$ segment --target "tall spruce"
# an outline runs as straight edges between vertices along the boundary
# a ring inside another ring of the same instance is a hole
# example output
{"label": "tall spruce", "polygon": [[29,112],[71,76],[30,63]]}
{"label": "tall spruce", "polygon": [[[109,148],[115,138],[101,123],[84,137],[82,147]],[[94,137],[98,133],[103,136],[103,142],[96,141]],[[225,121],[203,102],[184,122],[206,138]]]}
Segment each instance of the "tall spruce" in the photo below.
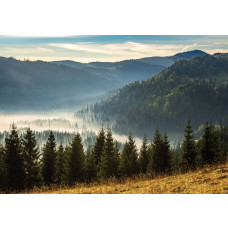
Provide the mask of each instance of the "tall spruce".
{"label": "tall spruce", "polygon": [[85,175],[87,183],[88,182],[96,179],[97,175],[96,170],[97,172],[95,161],[94,154],[92,153],[92,149],[89,147],[87,150],[87,152],[85,158],[85,167],[86,175]]}
{"label": "tall spruce", "polygon": [[22,141],[23,150],[23,154],[25,163],[24,162],[25,167],[26,177],[26,186],[27,188],[31,188],[35,186],[40,186],[42,183],[41,167],[40,160],[40,155],[37,146],[37,144],[34,133],[30,128],[28,128],[24,137]]}
{"label": "tall spruce", "polygon": [[65,184],[66,182],[66,162],[64,154],[64,149],[62,144],[61,143],[57,151],[56,160],[56,183],[59,184]]}
{"label": "tall spruce", "polygon": [[138,171],[138,157],[137,150],[134,139],[133,138],[131,134],[128,136],[128,140],[124,145],[124,147],[121,155],[120,166],[121,171],[122,175],[129,176],[131,176],[137,173]]}
{"label": "tall spruce", "polygon": [[149,167],[151,167],[153,172],[157,173],[161,173],[170,172],[171,170],[172,159],[171,154],[170,146],[168,138],[165,132],[164,136],[161,135],[158,129],[156,129],[156,130],[153,141],[151,147],[151,156],[150,163],[151,163]]}
{"label": "tall spruce", "polygon": [[7,184],[7,174],[6,159],[6,155],[3,147],[1,143],[0,144],[0,190],[4,190],[6,188]]}
{"label": "tall spruce", "polygon": [[5,140],[5,144],[6,162],[7,170],[8,182],[8,186],[10,189],[21,190],[25,185],[25,173],[23,156],[22,151],[22,144],[20,139],[19,139],[17,130],[15,124],[13,124],[9,135]]}
{"label": "tall spruce", "polygon": [[182,143],[181,150],[181,162],[182,170],[185,171],[186,171],[193,168],[193,169],[196,168],[197,162],[197,155],[196,144],[194,138],[193,130],[191,126],[191,122],[189,120],[185,130],[184,139]]}
{"label": "tall spruce", "polygon": [[99,176],[105,178],[107,178],[113,176],[117,176],[118,168],[118,163],[116,159],[118,159],[116,155],[116,150],[114,140],[112,136],[112,131],[108,129],[105,141],[103,153],[102,152],[101,159],[99,172]]}
{"label": "tall spruce", "polygon": [[105,141],[105,132],[103,128],[102,126],[102,128],[98,134],[96,138],[95,144],[93,150],[93,155],[95,159],[95,163],[99,168],[99,166],[101,159],[102,154],[104,149]]}
{"label": "tall spruce", "polygon": [[147,138],[145,137],[144,136],[143,141],[140,151],[139,158],[140,171],[143,173],[146,173],[147,171],[148,164],[149,162],[148,147],[147,142]]}
{"label": "tall spruce", "polygon": [[71,145],[71,150],[69,164],[69,178],[70,184],[74,184],[75,182],[79,182],[83,180],[84,179],[85,171],[85,158],[83,146],[81,137],[79,133],[77,133],[72,140]]}
{"label": "tall spruce", "polygon": [[44,146],[43,151],[42,168],[42,172],[45,184],[49,185],[55,183],[55,179],[56,171],[55,169],[56,165],[56,144],[54,135],[52,131],[51,130],[47,141],[45,145]]}
{"label": "tall spruce", "polygon": [[219,153],[219,145],[218,136],[217,132],[213,129],[212,125],[207,122],[204,129],[204,132],[201,139],[199,143],[200,143],[201,147],[200,152],[201,152],[202,160],[203,164],[212,164],[218,161]]}

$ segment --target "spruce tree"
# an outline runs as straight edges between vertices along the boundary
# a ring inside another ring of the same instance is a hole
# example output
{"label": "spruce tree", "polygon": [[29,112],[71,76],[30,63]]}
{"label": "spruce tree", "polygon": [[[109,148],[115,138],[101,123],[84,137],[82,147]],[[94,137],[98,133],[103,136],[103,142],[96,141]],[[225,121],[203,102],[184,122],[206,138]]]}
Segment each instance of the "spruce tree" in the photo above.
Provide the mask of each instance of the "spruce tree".
{"label": "spruce tree", "polygon": [[144,136],[143,141],[140,151],[139,158],[139,162],[140,170],[142,173],[146,173],[147,171],[148,164],[149,162],[148,147],[147,142],[147,138],[145,137]]}
{"label": "spruce tree", "polygon": [[102,128],[98,134],[97,138],[96,136],[96,140],[93,150],[93,155],[95,159],[95,164],[96,164],[98,168],[101,160],[101,156],[103,152],[105,143],[105,132],[103,128]]}
{"label": "spruce tree", "polygon": [[45,184],[49,185],[55,183],[55,175],[56,169],[55,171],[56,163],[56,145],[55,138],[52,131],[51,130],[47,141],[45,145],[44,144],[43,152],[42,167],[42,171],[43,177]]}
{"label": "spruce tree", "polygon": [[69,178],[70,184],[75,184],[73,183],[81,181],[84,179],[85,171],[85,158],[83,146],[81,137],[79,133],[77,133],[72,140],[71,145],[71,150],[69,164]]}
{"label": "spruce tree", "polygon": [[138,158],[137,149],[135,143],[131,134],[130,134],[128,138],[128,140],[124,145],[124,147],[121,155],[120,166],[121,170],[121,174],[127,176],[131,176],[137,173],[138,171]]}
{"label": "spruce tree", "polygon": [[26,179],[26,186],[27,188],[31,188],[35,186],[40,186],[42,182],[41,168],[40,159],[39,160],[40,156],[37,146],[37,144],[34,133],[30,128],[28,128],[24,137],[22,141],[23,150],[23,154],[25,163]]}
{"label": "spruce tree", "polygon": [[163,137],[162,152],[162,156],[163,160],[162,167],[161,171],[164,172],[170,173],[172,169],[172,158],[170,146],[170,142],[169,142],[167,134],[165,133]]}
{"label": "spruce tree", "polygon": [[192,168],[194,169],[196,167],[197,161],[197,155],[196,144],[194,140],[194,136],[190,121],[189,120],[185,130],[184,140],[183,140],[181,148],[182,153],[181,160],[182,160],[181,162],[182,170],[186,171]]}
{"label": "spruce tree", "polygon": [[99,176],[105,178],[106,178],[117,175],[118,167],[118,163],[116,159],[118,159],[116,156],[116,150],[114,141],[111,130],[108,130],[105,141],[104,148],[103,152],[101,156],[101,160],[99,170]]}
{"label": "spruce tree", "polygon": [[66,183],[66,179],[65,181],[66,175],[66,161],[64,155],[64,149],[61,143],[57,151],[56,158],[56,183],[58,184],[62,184]]}
{"label": "spruce tree", "polygon": [[212,164],[218,161],[219,153],[219,147],[218,136],[216,132],[213,128],[212,125],[207,122],[205,127],[203,135],[200,141],[201,148],[200,148],[202,159],[203,164]]}
{"label": "spruce tree", "polygon": [[92,153],[92,149],[89,147],[87,150],[86,156],[85,157],[85,161],[86,181],[88,182],[96,179],[97,175],[97,171],[95,161],[94,154]]}
{"label": "spruce tree", "polygon": [[21,140],[19,139],[15,124],[13,124],[9,135],[5,140],[6,163],[7,169],[8,183],[8,187],[11,189],[20,190],[24,188],[25,184],[25,173],[23,156],[22,151],[22,147]]}
{"label": "spruce tree", "polygon": [[7,182],[7,174],[6,159],[6,155],[3,147],[1,143],[0,144],[0,190],[4,190],[6,188]]}

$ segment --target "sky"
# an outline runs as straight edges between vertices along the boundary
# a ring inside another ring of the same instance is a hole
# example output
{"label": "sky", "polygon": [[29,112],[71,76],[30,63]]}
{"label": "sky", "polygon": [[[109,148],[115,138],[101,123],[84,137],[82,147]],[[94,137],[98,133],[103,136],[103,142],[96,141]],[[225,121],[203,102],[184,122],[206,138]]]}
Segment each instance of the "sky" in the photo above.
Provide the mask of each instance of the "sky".
{"label": "sky", "polygon": [[61,60],[72,60],[80,62],[105,61],[119,61],[127,59],[135,59],[154,56],[169,56],[181,52],[189,51],[197,49],[211,54],[219,52],[228,52],[228,36],[179,36],[171,36],[165,35],[161,36],[149,35],[124,36],[106,35],[102,36],[98,35],[94,36],[63,36],[59,37],[29,36],[0,36],[0,56],[7,57],[13,57],[21,60],[28,59],[33,61],[36,60],[50,61]]}

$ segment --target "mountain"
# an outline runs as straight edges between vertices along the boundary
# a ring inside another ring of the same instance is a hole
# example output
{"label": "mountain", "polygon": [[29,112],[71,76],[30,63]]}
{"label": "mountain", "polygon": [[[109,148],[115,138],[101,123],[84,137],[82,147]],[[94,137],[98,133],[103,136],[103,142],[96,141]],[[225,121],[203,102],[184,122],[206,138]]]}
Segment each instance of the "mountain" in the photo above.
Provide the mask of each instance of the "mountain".
{"label": "mountain", "polygon": [[[137,81],[129,84],[122,88],[115,94],[92,106],[90,111],[94,114],[94,118],[101,122],[111,122],[115,131],[126,134],[133,132],[139,136],[153,132],[157,126],[163,131],[180,131],[182,132],[187,120],[191,120],[194,128],[208,121],[217,124],[228,124],[228,58],[221,55],[215,56],[205,55],[200,57],[196,57],[190,60],[178,60],[172,65],[155,76],[141,83]],[[86,110],[81,110],[78,114],[86,115]]]}
{"label": "mountain", "polygon": [[208,55],[207,53],[200,50],[192,50],[194,51],[190,51],[179,53],[176,54],[176,55],[164,57],[152,57],[142,58],[138,60],[144,62],[151,64],[155,64],[167,67],[171,66],[175,61],[182,59],[190,59],[196,57],[205,56],[203,55]]}
{"label": "mountain", "polygon": [[83,99],[88,99],[102,94],[113,89],[117,89],[120,85],[117,81],[103,77],[99,75],[91,73],[82,69],[77,69],[70,67],[47,62],[39,61],[31,62],[33,61],[21,61],[11,58],[0,57],[0,106],[2,110],[9,109],[20,109],[49,108],[64,105],[64,106],[81,103]]}
{"label": "mountain", "polygon": [[111,79],[117,80],[120,84],[121,87],[127,83],[133,82],[136,80],[142,81],[158,73],[164,69],[165,69],[165,66],[155,65],[157,64],[151,64],[136,60],[128,60],[117,62],[91,62],[87,64],[86,63],[82,63],[71,61],[65,60],[67,61],[54,61],[55,64],[69,66],[78,69],[82,69],[88,72],[102,76]]}

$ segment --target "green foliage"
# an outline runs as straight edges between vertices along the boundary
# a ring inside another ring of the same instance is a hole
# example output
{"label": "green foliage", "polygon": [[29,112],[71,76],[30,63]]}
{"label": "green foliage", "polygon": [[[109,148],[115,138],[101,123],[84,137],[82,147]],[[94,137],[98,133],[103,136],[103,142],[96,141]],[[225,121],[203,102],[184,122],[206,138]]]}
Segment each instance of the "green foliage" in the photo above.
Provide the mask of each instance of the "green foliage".
{"label": "green foliage", "polygon": [[213,129],[212,125],[207,122],[205,126],[203,135],[199,142],[200,144],[200,150],[202,158],[202,163],[205,164],[212,164],[219,161],[219,156],[220,158],[219,151],[219,140],[217,132]]}
{"label": "green foliage", "polygon": [[7,186],[7,172],[6,159],[6,155],[3,147],[1,143],[0,145],[0,190],[2,190],[6,188]]}
{"label": "green foliage", "polygon": [[139,158],[140,171],[143,173],[146,173],[147,171],[147,169],[149,161],[148,147],[147,142],[147,138],[145,137],[144,136],[143,141],[140,151]]}
{"label": "green foliage", "polygon": [[30,128],[28,128],[24,137],[22,141],[23,151],[24,160],[24,164],[26,175],[26,186],[27,188],[31,188],[35,186],[35,185],[40,186],[42,182],[42,178],[40,166],[40,155],[37,146],[37,144],[34,133]]}
{"label": "green foliage", "polygon": [[81,137],[79,133],[77,133],[72,140],[71,145],[71,149],[69,163],[69,178],[70,184],[74,184],[75,182],[79,182],[83,180],[84,179],[85,171],[85,158],[83,146]]}
{"label": "green foliage", "polygon": [[97,176],[97,169],[95,161],[94,154],[93,154],[91,149],[89,148],[88,147],[87,152],[85,159],[85,167],[86,173],[85,177],[86,181],[89,181],[96,180]]}
{"label": "green foliage", "polygon": [[99,172],[99,176],[103,178],[106,178],[119,175],[118,174],[119,162],[118,152],[115,144],[113,139],[111,130],[108,130],[105,140],[104,149],[102,154],[101,157],[100,167]]}
{"label": "green foliage", "polygon": [[137,173],[138,171],[138,157],[137,150],[134,139],[133,138],[131,134],[128,136],[128,140],[124,145],[124,147],[121,156],[120,164],[121,174],[125,176],[131,176]]}
{"label": "green foliage", "polygon": [[189,120],[185,130],[184,140],[183,140],[181,148],[182,152],[182,170],[185,171],[186,171],[192,168],[195,168],[197,164],[197,155],[196,144],[194,140],[194,136],[190,121]]}
{"label": "green foliage", "polygon": [[45,184],[49,185],[55,183],[56,167],[56,145],[55,138],[52,131],[51,130],[48,139],[48,140],[44,146],[43,150],[42,167],[42,172]]}
{"label": "green foliage", "polygon": [[11,189],[20,190],[24,188],[25,184],[25,176],[26,178],[25,172],[23,156],[23,152],[21,140],[19,139],[17,130],[15,124],[13,124],[10,133],[9,137],[5,139],[5,145],[6,161],[7,171],[8,183],[8,187]]}

